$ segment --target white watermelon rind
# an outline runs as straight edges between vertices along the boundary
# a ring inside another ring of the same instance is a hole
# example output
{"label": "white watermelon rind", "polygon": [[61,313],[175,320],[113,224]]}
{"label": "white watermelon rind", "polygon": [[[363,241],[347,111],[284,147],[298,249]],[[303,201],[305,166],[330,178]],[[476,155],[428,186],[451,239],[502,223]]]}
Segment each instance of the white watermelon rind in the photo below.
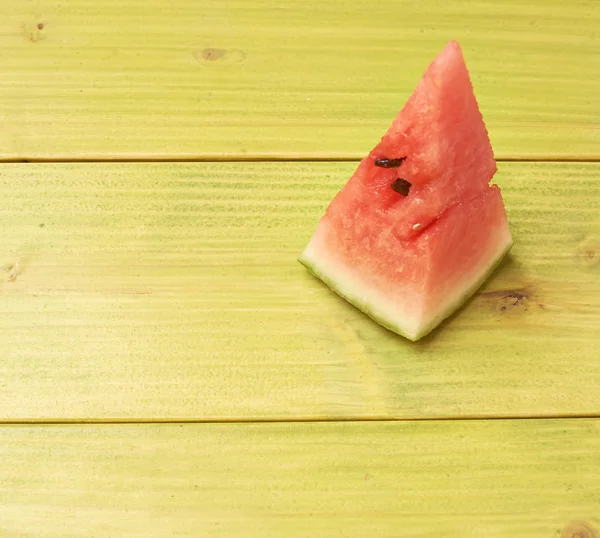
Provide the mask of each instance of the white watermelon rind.
{"label": "white watermelon rind", "polygon": [[[340,263],[333,261],[327,253],[322,251],[314,242],[318,240],[316,235],[297,260],[311,273],[326,284],[329,288],[372,319],[384,327],[414,342],[419,340],[431,332],[442,322],[453,314],[473,296],[495,271],[513,246],[513,241],[507,226],[499,235],[496,252],[491,256],[488,264],[478,264],[486,267],[463,285],[428,321],[419,320],[415,323],[410,313],[405,312],[392,317],[385,313],[385,299],[383,295],[376,299],[366,300],[365,286],[360,284],[350,270]],[[397,313],[400,308],[396,304],[394,307]]]}

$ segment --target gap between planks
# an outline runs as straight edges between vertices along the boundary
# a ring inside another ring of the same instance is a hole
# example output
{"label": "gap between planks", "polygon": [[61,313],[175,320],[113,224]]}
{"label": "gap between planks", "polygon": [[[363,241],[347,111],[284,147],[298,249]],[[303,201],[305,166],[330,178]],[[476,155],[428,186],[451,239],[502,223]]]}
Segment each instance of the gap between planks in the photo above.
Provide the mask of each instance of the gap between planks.
{"label": "gap between planks", "polygon": [[543,414],[500,415],[466,415],[458,417],[395,417],[300,417],[278,418],[218,418],[213,419],[177,418],[87,418],[71,419],[67,418],[57,419],[47,418],[33,419],[0,419],[0,426],[37,425],[91,425],[180,424],[246,424],[327,423],[339,423],[382,422],[392,423],[425,422],[469,422],[482,421],[551,420],[596,419],[600,418],[600,413]]}
{"label": "gap between planks", "polygon": [[[366,155],[350,154],[329,155],[315,154],[290,154],[264,154],[244,155],[234,154],[194,155],[173,157],[166,155],[127,155],[121,156],[111,155],[91,157],[60,157],[44,158],[28,157],[0,158],[0,164],[19,163],[53,164],[66,163],[197,163],[220,162],[224,163],[239,162],[359,162]],[[572,156],[550,155],[500,155],[495,159],[499,162],[530,162],[553,163],[595,163],[600,162],[600,155],[584,155]]]}

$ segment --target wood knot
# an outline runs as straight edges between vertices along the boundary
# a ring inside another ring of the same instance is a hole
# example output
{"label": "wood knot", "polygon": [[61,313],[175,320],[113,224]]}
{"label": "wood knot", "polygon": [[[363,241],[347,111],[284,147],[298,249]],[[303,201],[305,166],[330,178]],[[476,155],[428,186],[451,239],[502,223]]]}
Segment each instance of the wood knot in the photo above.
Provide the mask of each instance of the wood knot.
{"label": "wood knot", "polygon": [[600,239],[593,237],[588,237],[579,244],[575,254],[576,261],[580,266],[587,267],[591,267],[600,263]]}
{"label": "wood knot", "polygon": [[212,48],[206,48],[201,51],[201,56],[203,60],[210,61],[217,61],[221,59],[225,56],[226,52],[224,49]]}
{"label": "wood knot", "polygon": [[561,538],[599,538],[597,533],[589,524],[580,522],[572,522],[565,527],[561,535]]}
{"label": "wood knot", "polygon": [[537,305],[541,307],[530,288],[516,288],[510,289],[487,291],[481,293],[480,297],[495,310],[504,314],[520,312],[527,312],[531,306]]}
{"label": "wood knot", "polygon": [[192,51],[192,56],[200,65],[211,65],[218,66],[239,63],[245,60],[246,56],[244,52],[238,49],[226,49],[211,47],[204,48],[194,48]]}
{"label": "wood knot", "polygon": [[42,31],[44,28],[44,23],[38,22],[40,23],[23,23],[21,26],[21,31],[23,36],[28,42],[35,43],[39,42],[42,38]]}
{"label": "wood knot", "polygon": [[17,262],[13,264],[8,264],[4,266],[4,269],[7,273],[6,281],[12,282],[15,281],[22,271],[19,262]]}

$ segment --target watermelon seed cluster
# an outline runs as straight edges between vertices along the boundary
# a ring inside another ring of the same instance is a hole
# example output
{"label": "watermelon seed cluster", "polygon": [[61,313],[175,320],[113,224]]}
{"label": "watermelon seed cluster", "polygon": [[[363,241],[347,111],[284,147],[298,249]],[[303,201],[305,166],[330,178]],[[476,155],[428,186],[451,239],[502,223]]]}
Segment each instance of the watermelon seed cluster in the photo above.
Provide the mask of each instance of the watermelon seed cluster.
{"label": "watermelon seed cluster", "polygon": [[[388,169],[400,167],[406,158],[406,156],[404,157],[390,159],[386,158],[379,158],[374,161],[375,166]],[[391,188],[397,193],[403,196],[408,196],[412,184],[406,180],[402,178],[398,178],[391,184]]]}

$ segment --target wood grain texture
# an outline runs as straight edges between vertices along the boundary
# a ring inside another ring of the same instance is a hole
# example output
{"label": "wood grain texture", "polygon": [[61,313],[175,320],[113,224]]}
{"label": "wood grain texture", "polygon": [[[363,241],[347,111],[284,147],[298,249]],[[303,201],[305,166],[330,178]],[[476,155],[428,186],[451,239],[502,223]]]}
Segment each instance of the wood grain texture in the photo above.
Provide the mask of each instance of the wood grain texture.
{"label": "wood grain texture", "polygon": [[425,0],[418,2],[383,0],[366,8],[362,2],[207,0],[124,0],[32,0],[0,3],[0,159],[186,158],[286,156],[291,157],[362,157],[376,143],[415,86],[426,66],[451,38],[462,42],[479,101],[498,157],[539,157],[600,158],[600,3],[588,0],[480,1],[476,2]]}
{"label": "wood grain texture", "polygon": [[430,336],[415,345],[381,328],[314,279],[296,261],[328,203],[355,168],[356,163],[210,163],[201,164],[5,164],[0,166],[0,235],[2,239],[0,297],[0,420],[188,419],[195,420],[385,417],[543,416],[600,413],[597,390],[600,385],[600,164],[501,163],[497,181],[502,187],[515,243],[511,254],[471,302]]}
{"label": "wood grain texture", "polygon": [[[457,421],[421,423],[372,423],[204,425],[157,425],[45,427],[10,426],[0,427],[0,532],[3,537],[64,537],[117,536],[121,537],[220,536],[415,537],[596,538],[599,527],[600,429],[598,420],[514,421]],[[578,534],[584,524],[590,534]]]}

